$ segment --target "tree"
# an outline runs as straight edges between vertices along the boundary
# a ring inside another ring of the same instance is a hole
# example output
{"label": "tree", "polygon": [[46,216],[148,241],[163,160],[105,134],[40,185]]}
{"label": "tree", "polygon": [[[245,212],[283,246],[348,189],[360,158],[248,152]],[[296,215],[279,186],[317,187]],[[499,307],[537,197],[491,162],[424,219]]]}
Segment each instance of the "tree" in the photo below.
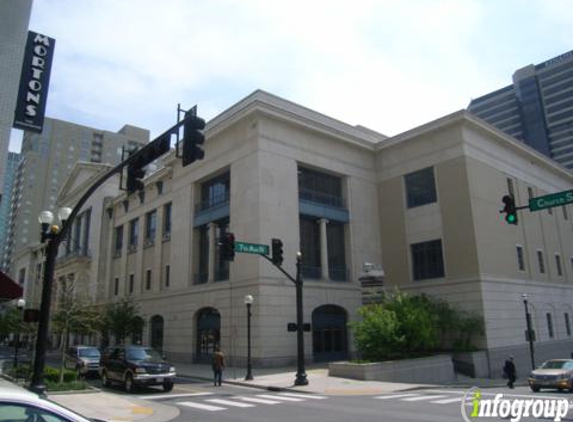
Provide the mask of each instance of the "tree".
{"label": "tree", "polygon": [[103,318],[102,335],[105,337],[108,333],[113,335],[117,344],[124,343],[126,337],[131,336],[135,336],[139,334],[143,328],[143,320],[139,314],[139,305],[134,302],[131,297],[121,298],[118,302],[108,304],[105,309]]}

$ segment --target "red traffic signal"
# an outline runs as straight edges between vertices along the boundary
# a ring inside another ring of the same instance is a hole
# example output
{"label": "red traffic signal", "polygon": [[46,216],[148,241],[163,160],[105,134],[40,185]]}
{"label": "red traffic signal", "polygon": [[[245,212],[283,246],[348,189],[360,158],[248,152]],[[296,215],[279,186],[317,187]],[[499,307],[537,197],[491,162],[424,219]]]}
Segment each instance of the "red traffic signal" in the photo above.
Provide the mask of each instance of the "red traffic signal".
{"label": "red traffic signal", "polygon": [[235,253],[235,237],[233,233],[228,232],[222,234],[220,241],[220,257],[221,261],[234,261]]}

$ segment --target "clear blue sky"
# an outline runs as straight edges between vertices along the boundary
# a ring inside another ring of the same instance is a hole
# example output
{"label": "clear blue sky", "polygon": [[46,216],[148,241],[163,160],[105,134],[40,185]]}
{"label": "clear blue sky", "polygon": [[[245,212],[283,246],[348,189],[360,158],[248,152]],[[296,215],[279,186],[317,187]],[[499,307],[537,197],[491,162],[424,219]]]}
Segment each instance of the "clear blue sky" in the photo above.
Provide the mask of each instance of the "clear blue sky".
{"label": "clear blue sky", "polygon": [[186,108],[198,103],[200,115],[208,120],[259,88],[353,125],[359,124],[389,135],[397,134],[467,106],[471,99],[510,84],[514,70],[529,64],[536,64],[573,49],[573,3],[569,0],[344,0],[35,0],[29,29],[57,39],[46,115],[115,132],[128,123],[151,129],[152,137],[175,123],[177,102]]}

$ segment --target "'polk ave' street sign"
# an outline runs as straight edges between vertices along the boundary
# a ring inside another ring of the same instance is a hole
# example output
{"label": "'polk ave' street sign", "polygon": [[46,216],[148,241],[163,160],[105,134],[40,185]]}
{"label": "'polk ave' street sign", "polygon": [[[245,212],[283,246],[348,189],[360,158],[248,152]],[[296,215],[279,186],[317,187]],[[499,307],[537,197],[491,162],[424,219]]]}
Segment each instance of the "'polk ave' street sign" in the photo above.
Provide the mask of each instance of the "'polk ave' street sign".
{"label": "'polk ave' street sign", "polygon": [[572,190],[557,193],[529,199],[529,211],[536,211],[544,209],[568,204],[573,202],[573,190]]}

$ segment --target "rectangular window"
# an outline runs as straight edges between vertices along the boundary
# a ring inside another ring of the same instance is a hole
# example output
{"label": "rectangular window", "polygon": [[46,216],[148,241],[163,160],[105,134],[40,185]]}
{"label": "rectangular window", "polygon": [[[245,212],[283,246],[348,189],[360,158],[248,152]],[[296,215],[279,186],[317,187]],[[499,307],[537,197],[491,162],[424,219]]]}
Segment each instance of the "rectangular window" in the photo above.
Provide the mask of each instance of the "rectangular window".
{"label": "rectangular window", "polygon": [[300,250],[302,254],[302,274],[303,278],[314,279],[320,279],[322,274],[321,269],[320,246],[320,229],[319,225],[315,219],[305,218],[301,216],[299,225],[300,233]]}
{"label": "rectangular window", "polygon": [[302,167],[298,167],[298,180],[299,196],[302,200],[338,208],[344,207],[342,188],[342,177],[332,175]]}
{"label": "rectangular window", "polygon": [[539,270],[540,273],[545,273],[544,260],[543,256],[543,252],[540,250],[538,250],[537,253],[538,262]]}
{"label": "rectangular window", "polygon": [[345,228],[344,224],[335,223],[331,221],[332,222],[327,223],[327,242],[329,274],[329,278],[334,281],[348,281],[348,277],[346,265],[345,252],[345,233],[344,235]]}
{"label": "rectangular window", "polygon": [[546,314],[547,321],[548,333],[550,338],[553,338],[554,336],[553,326],[552,321],[552,315],[549,313]]}
{"label": "rectangular window", "polygon": [[412,208],[435,202],[437,201],[437,197],[435,185],[434,173],[433,166],[425,169],[421,170],[405,175],[405,179],[407,202],[407,207]]}
{"label": "rectangular window", "polygon": [[25,268],[21,268],[19,271],[18,278],[18,284],[21,286],[23,286],[25,282],[26,273],[26,269]]}
{"label": "rectangular window", "polygon": [[508,193],[515,198],[515,196],[513,180],[509,178],[507,178],[507,183]]}
{"label": "rectangular window", "polygon": [[163,237],[169,236],[171,233],[171,227],[172,223],[171,216],[172,207],[172,203],[169,203],[164,206],[163,227]]}
{"label": "rectangular window", "polygon": [[431,241],[414,244],[411,245],[411,249],[414,280],[420,280],[444,277],[444,266],[442,248],[442,241],[440,239]]}
{"label": "rectangular window", "polygon": [[524,256],[523,246],[516,246],[517,257],[518,269],[521,271],[525,271]]}
{"label": "rectangular window", "polygon": [[528,198],[529,200],[533,198],[534,196],[533,192],[533,188],[532,187],[528,187]]}
{"label": "rectangular window", "polygon": [[115,228],[115,241],[114,243],[115,247],[114,249],[116,253],[121,253],[123,246],[123,225]]}
{"label": "rectangular window", "polygon": [[565,326],[566,330],[567,336],[571,336],[571,328],[570,324],[569,315],[568,313],[564,313]]}
{"label": "rectangular window", "polygon": [[170,265],[166,265],[165,268],[165,286],[168,287],[169,287],[170,283]]}
{"label": "rectangular window", "polygon": [[138,240],[138,231],[139,233],[138,222],[139,221],[136,217],[136,219],[131,220],[129,224],[129,245],[131,249],[135,249],[137,248]]}
{"label": "rectangular window", "polygon": [[555,254],[555,258],[557,274],[558,276],[562,276],[563,275],[562,272],[561,259],[559,254]]}
{"label": "rectangular window", "polygon": [[151,278],[152,274],[151,270],[147,270],[146,273],[146,290],[151,290]]}
{"label": "rectangular window", "polygon": [[154,210],[146,213],[145,240],[146,243],[154,243],[155,241],[157,216],[157,212],[158,211]]}
{"label": "rectangular window", "polygon": [[566,205],[563,205],[562,208],[563,216],[564,220],[568,220],[568,214]]}
{"label": "rectangular window", "polygon": [[114,281],[114,294],[116,297],[119,293],[119,279],[117,276]]}
{"label": "rectangular window", "polygon": [[132,294],[134,290],[134,274],[130,274],[129,277],[129,294]]}

